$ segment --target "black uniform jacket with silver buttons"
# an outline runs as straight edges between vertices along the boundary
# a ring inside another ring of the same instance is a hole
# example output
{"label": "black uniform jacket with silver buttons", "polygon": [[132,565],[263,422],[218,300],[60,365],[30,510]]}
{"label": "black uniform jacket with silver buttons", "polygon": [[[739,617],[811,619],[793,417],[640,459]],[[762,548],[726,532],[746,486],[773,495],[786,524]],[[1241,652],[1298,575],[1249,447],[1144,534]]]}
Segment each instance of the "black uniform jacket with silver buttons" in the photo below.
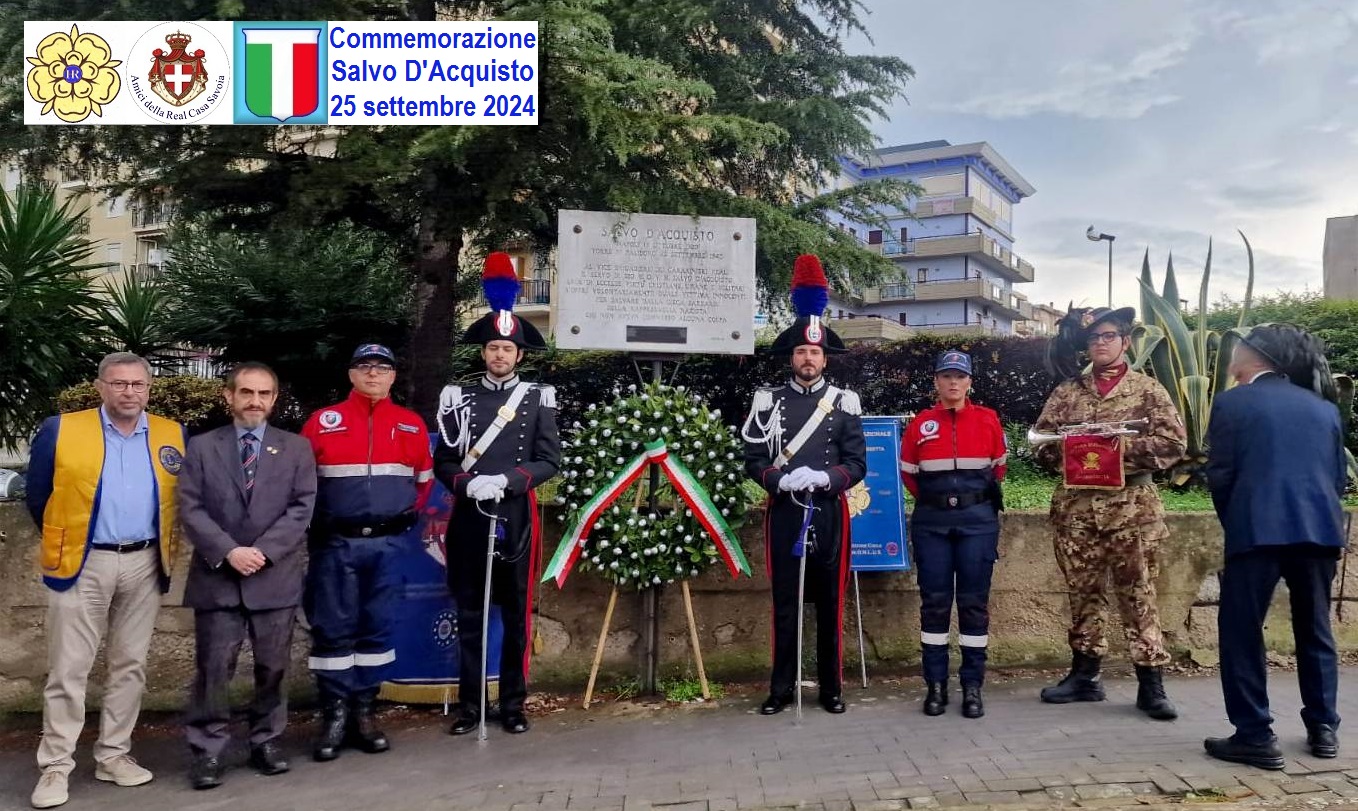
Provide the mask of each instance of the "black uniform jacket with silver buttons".
{"label": "black uniform jacket with silver buttons", "polygon": [[[779,489],[780,479],[803,466],[829,474],[829,488],[812,491],[816,510],[813,521],[818,541],[817,558],[824,556],[827,562],[838,557],[839,544],[848,527],[842,523],[847,508],[842,496],[865,477],[866,471],[866,447],[857,395],[843,390],[835,400],[834,407],[786,465],[780,468],[774,464],[775,457],[799,432],[816,410],[825,393],[827,383],[822,379],[808,388],[794,381],[767,391],[771,396],[768,412],[777,412],[781,427],[781,447],[774,451],[767,443],[745,441],[745,467],[747,474],[770,494],[766,532],[781,533],[789,526],[799,527],[803,508],[794,503],[790,494]],[[806,493],[799,493],[797,497],[805,503]]]}
{"label": "black uniform jacket with silver buttons", "polygon": [[[506,551],[522,549],[529,539],[534,517],[533,489],[558,474],[561,461],[561,445],[556,422],[555,391],[549,386],[524,382],[516,375],[500,383],[484,377],[465,386],[444,388],[444,402],[457,390],[459,402],[451,409],[441,407],[438,417],[439,437],[434,454],[434,474],[455,498],[449,529],[450,543],[463,533],[480,533],[474,537],[484,539],[489,531],[488,520],[467,496],[466,485],[477,475],[505,475],[508,481],[498,514],[506,519]],[[532,387],[517,406],[514,416],[468,471],[462,469],[464,453],[474,447],[508,401],[516,385]],[[465,449],[457,446],[458,436],[466,436]],[[484,502],[481,509],[491,511],[493,502]]]}

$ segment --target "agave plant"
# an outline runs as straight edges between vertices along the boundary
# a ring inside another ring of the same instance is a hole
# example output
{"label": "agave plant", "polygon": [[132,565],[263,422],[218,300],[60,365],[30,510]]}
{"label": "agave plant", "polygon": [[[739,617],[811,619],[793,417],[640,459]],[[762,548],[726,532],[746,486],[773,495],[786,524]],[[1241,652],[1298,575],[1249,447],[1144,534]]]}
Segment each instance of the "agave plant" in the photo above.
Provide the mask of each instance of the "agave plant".
{"label": "agave plant", "polygon": [[1162,294],[1155,291],[1151,277],[1148,252],[1144,255],[1140,282],[1142,323],[1133,330],[1130,355],[1133,368],[1147,371],[1166,388],[1177,408],[1187,431],[1187,456],[1171,472],[1171,481],[1176,485],[1183,485],[1203,466],[1207,457],[1206,436],[1214,395],[1234,385],[1228,370],[1232,351],[1244,333],[1251,302],[1254,274],[1252,247],[1242,231],[1248,262],[1247,286],[1237,327],[1219,333],[1207,327],[1208,291],[1213,250],[1210,241],[1199,290],[1196,328],[1190,330],[1178,308],[1179,294],[1171,256],[1168,262]]}

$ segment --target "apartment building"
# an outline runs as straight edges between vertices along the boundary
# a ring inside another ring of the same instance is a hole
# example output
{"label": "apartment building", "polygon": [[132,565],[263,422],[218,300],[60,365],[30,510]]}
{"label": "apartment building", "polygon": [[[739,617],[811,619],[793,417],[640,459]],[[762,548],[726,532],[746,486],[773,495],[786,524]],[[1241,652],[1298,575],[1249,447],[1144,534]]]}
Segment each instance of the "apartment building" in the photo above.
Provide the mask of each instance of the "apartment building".
{"label": "apartment building", "polygon": [[942,140],[878,149],[864,156],[842,158],[839,182],[846,185],[882,178],[908,179],[923,189],[919,197],[904,201],[898,209],[885,212],[886,227],[841,220],[836,225],[858,237],[868,249],[891,258],[899,269],[895,277],[846,297],[832,297],[829,317],[842,319],[870,317],[894,322],[910,331],[1005,335],[1039,332],[1039,328],[1028,325],[1036,317],[1032,304],[1015,286],[1034,281],[1035,267],[1014,252],[1014,207],[1036,189],[986,142],[954,145]]}

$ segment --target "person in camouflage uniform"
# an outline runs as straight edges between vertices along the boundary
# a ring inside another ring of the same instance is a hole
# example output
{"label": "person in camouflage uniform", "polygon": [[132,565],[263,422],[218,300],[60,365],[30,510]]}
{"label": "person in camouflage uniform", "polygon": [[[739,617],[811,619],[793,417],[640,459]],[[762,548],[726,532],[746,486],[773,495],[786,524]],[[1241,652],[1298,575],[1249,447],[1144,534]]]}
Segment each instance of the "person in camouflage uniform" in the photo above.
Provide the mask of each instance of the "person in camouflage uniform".
{"label": "person in camouflage uniform", "polygon": [[[1103,626],[1110,578],[1139,682],[1137,707],[1152,718],[1170,721],[1178,714],[1164,692],[1161,667],[1171,660],[1164,646],[1156,602],[1159,545],[1168,534],[1161,500],[1150,474],[1170,467],[1186,455],[1185,431],[1180,416],[1163,385],[1148,376],[1129,369],[1125,356],[1134,313],[1133,308],[1073,310],[1062,330],[1066,338],[1085,344],[1093,370],[1062,381],[1049,397],[1034,428],[1040,433],[1055,433],[1065,425],[1147,419],[1149,423],[1124,442],[1124,487],[1119,490],[1056,488],[1049,513],[1055,528],[1055,555],[1069,590],[1072,619],[1068,639],[1073,655],[1071,671],[1059,684],[1042,690],[1043,702],[1101,701],[1106,697],[1100,679],[1102,658],[1108,649]],[[1063,443],[1053,442],[1035,448],[1038,463],[1060,469]]]}

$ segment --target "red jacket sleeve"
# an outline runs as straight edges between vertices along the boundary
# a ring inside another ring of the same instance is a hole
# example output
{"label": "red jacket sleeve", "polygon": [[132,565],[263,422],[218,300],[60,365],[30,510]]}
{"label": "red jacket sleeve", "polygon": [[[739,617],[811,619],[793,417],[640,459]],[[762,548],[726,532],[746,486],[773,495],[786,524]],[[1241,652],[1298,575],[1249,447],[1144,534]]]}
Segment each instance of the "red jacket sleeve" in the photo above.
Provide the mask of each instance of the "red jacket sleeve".
{"label": "red jacket sleeve", "polygon": [[1007,455],[1008,451],[1006,434],[997,414],[992,411],[990,415],[994,433],[993,446],[991,454],[994,473],[997,480],[1003,481],[1007,468]]}
{"label": "red jacket sleeve", "polygon": [[907,427],[902,439],[900,454],[900,473],[902,481],[912,496],[918,497],[918,486],[916,476],[919,470],[919,431],[918,426],[923,416],[917,416]]}

